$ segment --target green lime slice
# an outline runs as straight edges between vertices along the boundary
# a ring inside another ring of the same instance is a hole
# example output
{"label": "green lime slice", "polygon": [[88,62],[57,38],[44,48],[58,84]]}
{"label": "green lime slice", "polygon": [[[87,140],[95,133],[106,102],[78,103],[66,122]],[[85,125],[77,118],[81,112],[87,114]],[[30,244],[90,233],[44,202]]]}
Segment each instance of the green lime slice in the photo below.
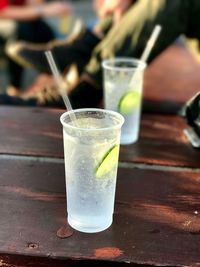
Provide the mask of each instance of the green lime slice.
{"label": "green lime slice", "polygon": [[118,162],[119,149],[119,145],[114,145],[113,147],[108,150],[105,154],[105,155],[99,165],[97,166],[95,174],[98,179],[105,177],[106,174],[112,171],[112,170],[116,165]]}
{"label": "green lime slice", "polygon": [[128,91],[122,96],[119,102],[119,112],[122,114],[127,115],[131,113],[134,108],[139,107],[140,103],[141,95],[141,93],[137,91]]}

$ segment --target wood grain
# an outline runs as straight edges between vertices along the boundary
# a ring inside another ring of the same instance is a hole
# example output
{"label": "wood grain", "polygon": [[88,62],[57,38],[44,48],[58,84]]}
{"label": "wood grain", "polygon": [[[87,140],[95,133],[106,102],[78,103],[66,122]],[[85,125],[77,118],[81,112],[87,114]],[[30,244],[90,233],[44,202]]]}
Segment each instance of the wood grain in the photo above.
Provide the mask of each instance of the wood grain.
{"label": "wood grain", "polygon": [[200,219],[199,215],[200,199],[199,193],[200,179],[199,173],[191,172],[176,172],[120,168],[118,175],[114,221],[111,227],[106,231],[96,234],[86,234],[75,231],[70,237],[65,239],[57,237],[57,230],[66,223],[66,210],[64,176],[64,165],[57,163],[35,163],[30,161],[0,160],[0,199],[1,203],[0,208],[1,225],[0,230],[0,254],[24,256],[41,257],[52,259],[69,261],[74,260],[97,261],[101,260],[102,265],[107,262],[130,263],[134,266],[138,264],[162,266],[198,266],[200,262]]}
{"label": "wood grain", "polygon": [[[20,108],[0,107],[0,154],[7,155],[43,157],[53,158],[62,160],[64,154],[63,149],[62,128],[59,119],[63,110],[34,108]],[[165,166],[200,168],[199,154],[199,150],[194,149],[190,144],[183,133],[183,129],[187,126],[185,120],[175,115],[142,114],[141,128],[139,142],[128,146],[121,146],[120,157],[120,161],[124,162],[146,164],[155,164]]]}

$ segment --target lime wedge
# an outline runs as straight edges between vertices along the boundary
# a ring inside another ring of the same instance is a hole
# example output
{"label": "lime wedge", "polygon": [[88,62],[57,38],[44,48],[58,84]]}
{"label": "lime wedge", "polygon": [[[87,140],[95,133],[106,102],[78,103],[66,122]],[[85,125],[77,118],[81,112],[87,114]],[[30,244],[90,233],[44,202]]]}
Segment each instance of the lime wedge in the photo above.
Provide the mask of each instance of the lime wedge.
{"label": "lime wedge", "polygon": [[97,166],[96,171],[96,177],[99,179],[104,177],[107,173],[111,172],[118,162],[119,149],[119,145],[114,145],[113,147],[108,150],[105,154],[105,155],[99,165]]}
{"label": "lime wedge", "polygon": [[139,107],[140,103],[141,95],[141,93],[137,91],[128,91],[122,96],[119,102],[119,112],[122,114],[127,115],[131,113],[134,108]]}

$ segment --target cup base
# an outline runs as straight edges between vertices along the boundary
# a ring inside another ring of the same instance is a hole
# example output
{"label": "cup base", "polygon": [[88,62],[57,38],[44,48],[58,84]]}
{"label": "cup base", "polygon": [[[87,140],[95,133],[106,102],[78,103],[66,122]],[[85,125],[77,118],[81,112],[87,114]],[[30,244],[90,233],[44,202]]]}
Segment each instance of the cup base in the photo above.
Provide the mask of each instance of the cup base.
{"label": "cup base", "polygon": [[135,136],[134,138],[131,136],[132,137],[128,136],[121,136],[120,143],[122,145],[127,145],[135,143],[138,141],[138,136]]}
{"label": "cup base", "polygon": [[78,231],[86,233],[95,233],[100,232],[105,230],[109,227],[111,226],[112,222],[112,218],[110,218],[102,223],[101,225],[87,225],[78,221],[70,216],[68,216],[68,222],[71,227]]}

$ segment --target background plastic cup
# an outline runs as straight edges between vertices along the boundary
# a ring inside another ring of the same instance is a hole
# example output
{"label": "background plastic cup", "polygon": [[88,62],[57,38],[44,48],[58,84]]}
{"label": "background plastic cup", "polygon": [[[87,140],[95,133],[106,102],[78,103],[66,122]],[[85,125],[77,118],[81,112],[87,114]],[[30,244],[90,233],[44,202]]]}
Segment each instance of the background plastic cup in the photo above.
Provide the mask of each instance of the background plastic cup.
{"label": "background plastic cup", "polygon": [[[120,139],[121,127],[125,119],[118,113],[102,109],[77,109],[77,110],[66,112],[62,114],[60,120],[63,126],[64,153],[65,159],[65,169],[66,185],[67,201],[68,223],[75,229],[84,232],[92,233],[102,231],[109,227],[112,224],[113,218],[114,203],[115,193]],[[75,112],[76,120],[72,125],[70,117],[70,112]]]}
{"label": "background plastic cup", "polygon": [[102,63],[104,75],[104,102],[105,108],[111,110],[116,111],[122,114],[125,118],[125,122],[122,128],[121,139],[120,144],[130,144],[135,142],[138,140],[140,124],[141,108],[142,101],[144,72],[146,65],[147,64],[137,59],[127,58],[114,58],[112,59],[106,60]]}

